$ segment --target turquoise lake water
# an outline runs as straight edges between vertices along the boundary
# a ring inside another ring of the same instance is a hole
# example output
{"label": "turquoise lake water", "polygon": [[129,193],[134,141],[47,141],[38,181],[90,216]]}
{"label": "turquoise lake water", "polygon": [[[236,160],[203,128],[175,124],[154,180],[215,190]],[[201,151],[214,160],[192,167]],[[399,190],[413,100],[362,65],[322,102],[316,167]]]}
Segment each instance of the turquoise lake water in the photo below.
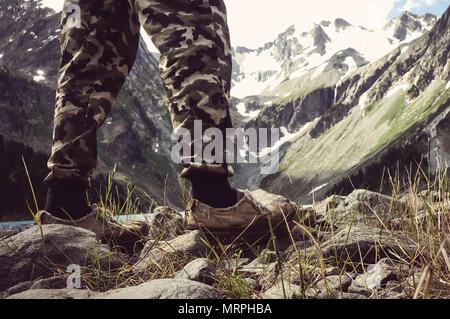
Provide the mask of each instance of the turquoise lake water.
{"label": "turquoise lake water", "polygon": [[[9,231],[13,231],[18,232],[23,231],[27,229],[36,225],[38,225],[33,221],[18,221],[16,222],[0,222],[0,232]],[[118,216],[118,220],[122,222],[137,220],[150,221],[152,217],[153,214],[135,214],[133,215],[122,215]]]}

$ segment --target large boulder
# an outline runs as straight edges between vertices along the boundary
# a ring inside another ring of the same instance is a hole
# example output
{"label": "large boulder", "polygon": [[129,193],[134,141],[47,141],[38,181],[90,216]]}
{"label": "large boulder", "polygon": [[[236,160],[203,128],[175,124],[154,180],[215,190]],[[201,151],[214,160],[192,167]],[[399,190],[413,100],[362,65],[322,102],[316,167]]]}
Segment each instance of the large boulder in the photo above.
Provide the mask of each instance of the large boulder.
{"label": "large boulder", "polygon": [[[381,257],[390,256],[394,258],[398,258],[398,256],[405,256],[405,253],[414,251],[415,247],[413,242],[400,234],[393,231],[387,231],[372,227],[361,225],[351,225],[337,231],[330,239],[321,244],[321,252],[324,258],[336,258],[336,260],[346,260],[360,263],[360,262],[373,264]],[[307,253],[317,254],[317,247],[311,247],[306,249]],[[293,253],[292,257],[296,257]]]}
{"label": "large boulder", "polygon": [[88,290],[83,289],[67,288],[62,289],[33,289],[27,290],[23,292],[11,295],[5,299],[91,299],[96,297],[99,293]]}
{"label": "large boulder", "polygon": [[168,240],[178,236],[184,234],[185,226],[185,221],[183,217],[179,212],[172,208],[168,206],[157,206],[153,211],[153,217],[150,223],[150,227],[149,236],[154,239],[159,238]]}
{"label": "large boulder", "polygon": [[83,267],[87,267],[91,265],[100,266],[102,270],[107,271],[120,267],[122,263],[119,257],[115,254],[111,252],[107,245],[103,245],[96,239],[96,235],[92,232],[81,228],[61,225],[43,225],[42,228],[36,226],[9,238],[0,241],[0,292],[19,283],[27,281],[32,281],[40,277],[50,277],[55,273],[66,272],[68,265],[74,264]]}
{"label": "large boulder", "polygon": [[175,277],[175,279],[187,279],[200,282],[207,284],[211,284],[215,282],[214,277],[216,270],[216,265],[214,264],[206,258],[197,258],[191,262],[186,265]]}
{"label": "large boulder", "polygon": [[88,290],[74,289],[44,289],[30,290],[9,296],[7,299],[221,299],[222,297],[218,290],[210,286],[197,282],[183,279],[179,280],[171,279],[157,279],[136,286],[117,289],[104,292],[93,292]]}
{"label": "large boulder", "polygon": [[222,299],[220,292],[216,289],[205,284],[190,280],[182,279],[157,279],[142,284],[138,286],[119,289],[96,295],[95,298],[104,299]]}
{"label": "large boulder", "polygon": [[298,299],[301,297],[302,293],[301,287],[298,285],[286,280],[279,280],[270,288],[263,293],[262,296],[263,299]]}
{"label": "large boulder", "polygon": [[137,272],[145,271],[149,267],[156,264],[161,264],[166,262],[170,262],[170,260],[173,256],[186,257],[190,256],[201,257],[207,252],[208,248],[204,241],[203,242],[201,232],[196,230],[167,241],[149,241],[145,246],[141,252],[139,261],[134,266],[134,271]]}
{"label": "large boulder", "polygon": [[355,280],[353,286],[366,287],[371,290],[374,289],[380,289],[385,288],[387,283],[391,281],[395,281],[399,279],[399,272],[394,266],[390,260],[386,258],[384,258],[374,265],[369,265],[367,268],[367,272],[358,276]]}
{"label": "large boulder", "polygon": [[397,217],[401,211],[407,210],[407,205],[403,202],[394,198],[378,193],[362,189],[356,189],[346,197],[334,195],[317,204],[315,207],[319,217],[317,221],[331,223],[338,228],[344,226],[351,224],[355,224],[373,226],[381,226],[387,221]]}

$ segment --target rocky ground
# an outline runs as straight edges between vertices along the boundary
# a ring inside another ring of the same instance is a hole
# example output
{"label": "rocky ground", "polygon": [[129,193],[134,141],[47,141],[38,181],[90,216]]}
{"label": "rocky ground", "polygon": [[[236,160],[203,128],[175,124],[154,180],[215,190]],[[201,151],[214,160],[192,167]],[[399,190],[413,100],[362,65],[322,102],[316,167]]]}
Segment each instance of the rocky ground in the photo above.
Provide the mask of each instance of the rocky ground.
{"label": "rocky ground", "polygon": [[[166,206],[155,209],[150,234],[132,256],[117,248],[100,243],[92,232],[76,227],[53,225],[36,226],[13,236],[4,235],[0,243],[0,298],[21,299],[61,298],[66,299],[162,298],[191,299],[249,298],[253,299],[306,298],[361,299],[450,298],[450,267],[449,256],[450,210],[448,193],[431,191],[411,192],[391,197],[364,190],[355,190],[348,196],[332,196],[310,208],[299,211],[298,221],[282,236],[270,237],[255,243],[236,242],[228,245],[218,243],[198,231],[184,232],[184,218]],[[77,284],[76,273],[68,273],[67,265],[80,265],[79,288],[68,288],[68,283]]]}

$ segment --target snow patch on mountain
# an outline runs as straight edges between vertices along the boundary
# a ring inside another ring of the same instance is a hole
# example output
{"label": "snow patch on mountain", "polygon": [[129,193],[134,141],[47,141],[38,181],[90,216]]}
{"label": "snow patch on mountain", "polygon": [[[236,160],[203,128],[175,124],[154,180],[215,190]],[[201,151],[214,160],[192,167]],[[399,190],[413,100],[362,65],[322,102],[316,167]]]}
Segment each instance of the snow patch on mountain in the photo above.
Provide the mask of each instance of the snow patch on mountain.
{"label": "snow patch on mountain", "polygon": [[241,115],[245,117],[252,118],[257,117],[260,112],[260,110],[251,111],[247,112],[246,110],[246,106],[244,102],[242,102],[238,104],[237,103],[236,107],[238,111]]}
{"label": "snow patch on mountain", "polygon": [[58,12],[62,11],[63,7],[64,1],[58,0],[41,0],[41,7],[45,7],[50,8],[56,12]]}
{"label": "snow patch on mountain", "polygon": [[359,99],[359,105],[361,110],[363,110],[367,107],[366,103],[369,91],[368,89],[367,91],[362,94]]}
{"label": "snow patch on mountain", "polygon": [[406,83],[401,83],[394,86],[386,93],[385,97],[390,97],[394,95],[400,91],[404,91],[404,90],[408,89],[409,85]]}
{"label": "snow patch on mountain", "polygon": [[[329,71],[336,72],[341,79],[360,67],[379,59],[393,50],[403,43],[408,43],[429,31],[438,18],[431,15],[418,16],[404,12],[399,17],[392,19],[383,29],[371,30],[361,26],[353,25],[342,19],[337,19],[333,22],[323,21],[319,24],[311,25],[307,28],[294,25],[290,27],[273,41],[256,50],[241,47],[233,50],[233,77],[231,95],[240,98],[253,95],[276,95],[274,93],[279,85],[286,81],[300,78],[310,72],[310,81]],[[402,50],[403,54],[409,47],[405,46]]]}
{"label": "snow patch on mountain", "polygon": [[35,76],[33,76],[33,79],[36,83],[37,82],[45,81],[46,79],[45,72],[43,70],[39,69],[38,69]]}

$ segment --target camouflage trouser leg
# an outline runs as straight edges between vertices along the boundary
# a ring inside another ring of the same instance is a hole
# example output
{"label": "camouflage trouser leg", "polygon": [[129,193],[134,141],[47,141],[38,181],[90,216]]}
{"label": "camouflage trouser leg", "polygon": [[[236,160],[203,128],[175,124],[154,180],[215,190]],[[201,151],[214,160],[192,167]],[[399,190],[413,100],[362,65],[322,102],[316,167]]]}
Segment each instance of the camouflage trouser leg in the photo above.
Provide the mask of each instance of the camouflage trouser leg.
{"label": "camouflage trouser leg", "polygon": [[[222,0],[95,0],[66,0],[63,12],[61,32],[62,59],[60,64],[54,126],[54,143],[48,165],[52,172],[46,177],[47,182],[59,179],[73,178],[88,183],[89,177],[96,165],[96,131],[105,120],[134,62],[138,46],[140,23],[144,27],[161,53],[160,63],[161,75],[165,86],[174,130],[183,127],[193,132],[194,120],[202,120],[203,130],[214,126],[224,132],[226,128],[232,127],[228,107],[231,76],[231,53],[225,7]],[[183,171],[182,175],[187,178],[196,170],[232,175],[231,166],[224,164],[191,163]],[[71,5],[77,5],[81,11],[81,28],[70,26],[67,20],[74,16],[69,10]]]}
{"label": "camouflage trouser leg", "polygon": [[[227,23],[226,8],[223,0],[130,0],[138,14],[140,22],[160,52],[160,71],[165,87],[174,130],[185,128],[189,130],[192,140],[194,139],[194,121],[201,120],[202,132],[210,128],[217,128],[222,132],[222,136],[226,137],[226,129],[232,127],[229,111],[229,102],[231,82],[232,60],[229,33]],[[198,171],[202,171],[233,176],[232,166],[226,164],[225,139],[221,141],[224,146],[222,164],[208,164],[194,160],[196,150],[192,148],[192,156],[182,173],[183,177],[188,178]],[[209,143],[206,141],[199,141],[203,148]]]}
{"label": "camouflage trouser leg", "polygon": [[[107,0],[66,0],[62,14],[61,35],[61,51],[62,55],[59,72],[53,135],[53,144],[51,156],[48,162],[48,166],[51,171],[45,181],[49,182],[56,180],[69,178],[81,181],[88,185],[89,177],[96,165],[97,155],[97,130],[105,120],[134,62],[138,47],[140,27],[136,13],[127,1]],[[77,20],[71,21],[74,17],[78,18],[78,10],[71,11],[74,5],[78,6],[81,20],[81,25],[76,25]]]}

